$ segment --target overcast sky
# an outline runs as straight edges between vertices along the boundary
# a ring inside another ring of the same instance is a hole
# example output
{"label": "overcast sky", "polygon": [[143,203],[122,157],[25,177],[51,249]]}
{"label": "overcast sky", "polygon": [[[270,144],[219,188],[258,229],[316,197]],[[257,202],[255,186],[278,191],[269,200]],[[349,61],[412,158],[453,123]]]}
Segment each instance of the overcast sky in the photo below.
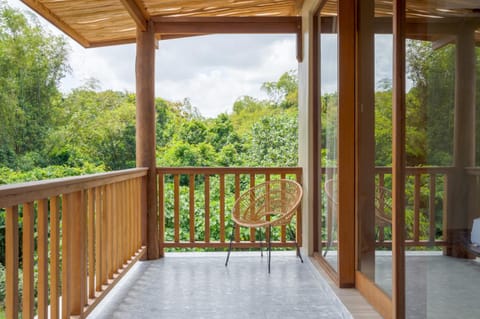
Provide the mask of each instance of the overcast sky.
{"label": "overcast sky", "polygon": [[[161,41],[156,52],[156,96],[175,101],[181,101],[188,97],[204,116],[211,117],[223,112],[230,111],[235,100],[240,96],[247,95],[259,98],[266,98],[260,87],[265,81],[275,81],[285,72],[297,68],[295,41],[294,35],[213,35]],[[66,36],[70,49],[69,63],[72,70],[61,83],[62,92],[68,92],[73,88],[79,87],[92,77],[100,82],[101,89],[108,89],[135,92],[135,44],[101,48],[85,49]],[[9,5],[32,12],[18,0],[8,0]],[[45,21],[44,25],[56,34],[60,34],[56,28]]]}
{"label": "overcast sky", "polygon": [[[296,52],[296,40],[294,35],[211,35],[163,41],[159,41],[159,48],[156,52],[156,96],[173,101],[183,101],[186,97],[205,117],[213,117],[223,112],[230,112],[236,99],[242,96],[247,95],[261,99],[266,97],[260,86],[265,82],[277,80],[284,72],[297,69]],[[73,89],[81,86],[93,78],[99,81],[100,89],[105,90],[109,89],[123,91],[135,92],[135,44],[85,49],[65,35],[70,48],[69,63],[72,71],[62,81],[61,90],[66,93]],[[322,39],[322,75],[322,93],[331,93],[337,91],[337,40],[331,35],[325,35]],[[375,62],[376,83],[385,78],[392,79],[392,37],[388,35],[376,35]],[[22,10],[33,12],[19,0],[6,0],[9,4]],[[40,17],[42,24],[56,35],[64,34]]]}

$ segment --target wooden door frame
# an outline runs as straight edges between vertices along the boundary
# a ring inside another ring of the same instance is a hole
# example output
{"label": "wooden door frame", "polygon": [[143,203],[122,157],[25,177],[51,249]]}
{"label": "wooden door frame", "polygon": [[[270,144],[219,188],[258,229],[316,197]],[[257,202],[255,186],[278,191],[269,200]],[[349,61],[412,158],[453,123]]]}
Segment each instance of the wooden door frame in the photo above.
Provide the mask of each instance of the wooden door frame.
{"label": "wooden door frame", "polygon": [[[356,36],[356,0],[338,1],[338,81],[338,146],[338,213],[338,273],[331,271],[330,267],[324,267],[341,288],[355,287],[355,155],[355,112]],[[312,87],[314,99],[313,106],[315,121],[313,133],[314,153],[319,157],[320,143],[319,135],[320,129],[320,93],[319,89],[320,77],[318,41],[319,29],[316,20],[325,2],[324,0],[313,16],[314,21],[313,36],[313,58],[312,65],[314,72]],[[320,210],[320,196],[321,188],[317,186],[313,188],[315,194],[313,207],[317,216],[314,220],[314,242],[317,242],[321,232],[318,217]],[[321,179],[320,159],[314,155],[314,173],[319,184]],[[321,247],[317,243],[315,251],[319,252]],[[328,264],[323,259],[323,267]]]}

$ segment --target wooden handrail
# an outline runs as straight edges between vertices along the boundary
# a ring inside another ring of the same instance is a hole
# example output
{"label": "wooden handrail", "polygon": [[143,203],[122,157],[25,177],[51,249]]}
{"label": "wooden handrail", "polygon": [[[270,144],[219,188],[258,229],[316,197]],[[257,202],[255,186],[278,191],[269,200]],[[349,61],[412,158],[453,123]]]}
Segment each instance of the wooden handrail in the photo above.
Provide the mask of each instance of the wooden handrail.
{"label": "wooden handrail", "polygon": [[[159,212],[161,224],[160,229],[160,248],[211,248],[220,249],[228,247],[228,240],[231,234],[226,231],[226,226],[230,218],[230,208],[226,207],[227,198],[237,199],[241,193],[250,187],[255,186],[260,175],[266,180],[273,178],[292,178],[301,183],[302,177],[302,167],[258,167],[252,168],[244,167],[157,167],[159,186]],[[256,240],[256,232],[253,228],[247,233],[236,227],[234,237],[236,247],[249,248],[259,247],[261,243]],[[287,227],[279,227],[280,235],[277,241],[272,243],[274,247],[295,247],[294,241],[287,241]],[[301,206],[296,212],[296,240],[301,245]],[[218,183],[218,208],[213,209],[211,203],[212,182]],[[188,203],[187,207],[180,207],[181,188],[180,181],[180,176],[185,176],[183,188],[188,188],[188,192],[184,195]],[[173,198],[165,198],[166,183],[165,176],[170,176],[173,180],[171,187],[173,188]],[[188,218],[189,234],[181,234],[180,218]],[[204,223],[202,228],[195,227],[196,213],[201,212]],[[203,206],[195,207],[196,191],[202,193]],[[210,226],[213,220],[218,221],[219,227],[218,234],[213,234]],[[201,176],[202,181],[199,186],[195,184],[195,176]],[[165,236],[167,232],[174,235],[169,241]],[[248,179],[248,184],[242,185],[241,178]],[[174,211],[167,212],[166,202],[170,208]],[[167,223],[173,228],[167,230]],[[167,221],[165,215],[172,216]],[[229,185],[228,176],[232,179]],[[182,209],[186,212],[181,213]]]}
{"label": "wooden handrail", "polygon": [[[10,185],[0,186],[0,208],[6,209],[6,272],[7,276],[5,305],[7,318],[16,318],[21,308],[23,318],[33,318],[35,313],[41,318],[46,318],[50,306],[50,318],[68,318],[72,316],[86,317],[136,261],[147,252],[141,237],[145,230],[142,207],[143,191],[146,181],[147,169],[139,168],[129,170]],[[19,251],[23,255],[23,300],[19,300]],[[38,271],[38,284],[34,284],[34,271]],[[19,224],[19,217],[23,222],[23,228]],[[21,248],[19,238],[22,233],[22,243]]]}
{"label": "wooden handrail", "polygon": [[135,168],[131,169],[104,173],[54,179],[6,185],[0,186],[0,207],[4,207],[13,206],[17,204],[29,202],[41,198],[45,198],[67,193],[96,187],[112,183],[124,181],[132,178],[146,176],[149,168]]}

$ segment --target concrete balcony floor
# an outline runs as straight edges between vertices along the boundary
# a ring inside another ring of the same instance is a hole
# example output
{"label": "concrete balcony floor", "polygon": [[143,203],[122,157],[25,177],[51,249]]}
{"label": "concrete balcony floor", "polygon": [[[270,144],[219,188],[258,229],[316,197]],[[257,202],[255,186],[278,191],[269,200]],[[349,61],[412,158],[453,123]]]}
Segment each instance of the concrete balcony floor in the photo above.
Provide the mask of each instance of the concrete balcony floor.
{"label": "concrete balcony floor", "polygon": [[221,318],[233,319],[238,318],[258,319],[277,318],[354,318],[333,291],[329,284],[308,259],[302,264],[293,252],[272,252],[271,274],[267,273],[267,256],[261,257],[259,252],[241,252],[233,251],[227,268],[224,265],[226,253],[170,253],[163,259],[137,263],[132,269],[90,315],[89,319],[112,318],[206,318],[210,319]]}

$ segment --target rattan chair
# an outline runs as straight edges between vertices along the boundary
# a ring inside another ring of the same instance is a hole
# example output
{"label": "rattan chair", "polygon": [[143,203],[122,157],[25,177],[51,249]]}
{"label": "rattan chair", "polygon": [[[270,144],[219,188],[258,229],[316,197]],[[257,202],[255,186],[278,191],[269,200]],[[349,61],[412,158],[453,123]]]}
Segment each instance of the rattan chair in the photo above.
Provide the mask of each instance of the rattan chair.
{"label": "rattan chair", "polygon": [[[291,220],[300,204],[303,193],[301,185],[293,180],[280,179],[266,182],[251,188],[241,195],[236,201],[232,210],[232,217],[234,224],[232,231],[229,248],[225,264],[227,267],[233,244],[235,229],[238,226],[253,228],[268,228],[271,235],[271,227],[276,226],[289,225]],[[268,251],[268,271],[270,274],[271,248],[270,236],[266,236]],[[297,255],[303,263],[298,244],[295,240]],[[295,236],[292,229],[288,228],[293,235],[295,239]]]}

